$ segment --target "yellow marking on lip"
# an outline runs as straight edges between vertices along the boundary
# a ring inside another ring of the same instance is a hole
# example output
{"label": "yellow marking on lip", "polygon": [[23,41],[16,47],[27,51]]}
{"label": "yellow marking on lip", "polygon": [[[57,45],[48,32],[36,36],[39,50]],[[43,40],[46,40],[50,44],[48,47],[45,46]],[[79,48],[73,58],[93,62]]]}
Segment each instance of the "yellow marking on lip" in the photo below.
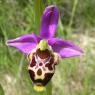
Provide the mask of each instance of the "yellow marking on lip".
{"label": "yellow marking on lip", "polygon": [[45,91],[45,87],[44,86],[34,85],[34,90],[38,92],[40,92]]}

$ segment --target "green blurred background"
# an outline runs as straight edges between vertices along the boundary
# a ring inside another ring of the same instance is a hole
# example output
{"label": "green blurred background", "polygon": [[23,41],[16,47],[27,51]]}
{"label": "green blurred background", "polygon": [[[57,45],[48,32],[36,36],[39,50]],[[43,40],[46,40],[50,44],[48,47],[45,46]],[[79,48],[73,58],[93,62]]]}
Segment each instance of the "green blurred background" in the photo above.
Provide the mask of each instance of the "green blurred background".
{"label": "green blurred background", "polygon": [[[44,6],[41,5],[38,9],[39,6],[33,2],[37,0],[0,0],[0,95],[11,95],[36,95],[32,88],[32,84],[27,70],[28,63],[26,57],[16,49],[7,47],[5,44],[6,40],[9,39],[15,38],[21,35],[34,32],[35,33],[39,33],[39,28],[36,28],[37,24],[37,19],[40,19],[39,18],[38,14],[36,17],[36,13],[40,11],[39,16],[40,14],[41,16],[43,8],[43,7],[48,5],[53,4],[57,5],[60,11],[60,18],[58,27],[57,32],[58,37],[60,37],[66,39],[71,40],[80,46],[84,50],[84,54],[82,57],[66,59],[62,60],[58,66],[56,66],[56,70],[55,74],[52,79],[52,95],[95,95],[95,0],[47,0],[49,1],[43,0],[38,0],[37,2],[41,1],[42,2]],[[42,7],[41,12],[40,10]]]}

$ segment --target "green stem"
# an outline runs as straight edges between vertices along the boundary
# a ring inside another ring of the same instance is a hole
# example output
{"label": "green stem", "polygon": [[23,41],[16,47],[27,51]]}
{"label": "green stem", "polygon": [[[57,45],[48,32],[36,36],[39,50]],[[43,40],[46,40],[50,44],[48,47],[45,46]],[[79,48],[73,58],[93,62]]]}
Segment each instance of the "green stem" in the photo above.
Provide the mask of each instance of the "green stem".
{"label": "green stem", "polygon": [[0,83],[0,95],[5,95],[4,92],[3,88]]}
{"label": "green stem", "polygon": [[73,22],[73,21],[77,7],[78,3],[78,0],[74,0],[74,2],[71,15],[70,22],[69,21],[68,29],[66,29],[68,34],[68,36],[70,36],[72,32],[71,33],[72,30],[71,29]]}
{"label": "green stem", "polygon": [[20,79],[22,70],[23,65],[24,61],[24,55],[22,55],[19,66],[17,74],[15,80],[13,81],[13,85],[14,84]]}
{"label": "green stem", "polygon": [[35,18],[35,30],[36,34],[38,34],[40,30],[41,17],[44,9],[45,7],[44,1],[43,3],[42,0],[35,0],[34,2],[34,6]]}
{"label": "green stem", "polygon": [[69,23],[69,27],[71,27],[73,23],[73,19],[77,8],[78,0],[74,0],[74,3],[71,15],[71,18]]}
{"label": "green stem", "polygon": [[64,37],[62,38],[66,38],[67,37],[67,33],[63,27],[61,20],[61,18],[59,19],[58,30],[59,36]]}
{"label": "green stem", "polygon": [[50,81],[47,86],[46,88],[47,92],[46,90],[46,95],[52,95],[52,81]]}

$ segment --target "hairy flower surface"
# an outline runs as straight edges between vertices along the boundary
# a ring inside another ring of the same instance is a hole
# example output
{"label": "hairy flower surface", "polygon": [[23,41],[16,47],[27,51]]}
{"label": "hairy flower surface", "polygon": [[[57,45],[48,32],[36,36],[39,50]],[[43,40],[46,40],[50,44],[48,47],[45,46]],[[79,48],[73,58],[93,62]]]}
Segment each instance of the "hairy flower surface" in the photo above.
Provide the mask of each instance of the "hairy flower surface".
{"label": "hairy flower surface", "polygon": [[53,36],[55,36],[57,24],[58,24],[59,12],[57,7],[53,5],[46,7],[45,11],[43,12],[41,24],[40,31],[40,36],[38,36],[35,34],[30,34],[24,35],[15,39],[12,39],[7,41],[7,45],[10,46],[14,47],[18,49],[22,52],[27,56],[29,61],[29,65],[28,67],[29,73],[34,85],[34,89],[40,89],[37,91],[41,91],[45,88],[42,87],[46,86],[48,82],[49,82],[53,75],[55,71],[55,65],[58,64],[60,58],[68,58],[72,57],[79,56],[83,53],[82,49],[78,47],[78,46],[71,42],[66,40],[64,40],[60,38],[56,38]]}

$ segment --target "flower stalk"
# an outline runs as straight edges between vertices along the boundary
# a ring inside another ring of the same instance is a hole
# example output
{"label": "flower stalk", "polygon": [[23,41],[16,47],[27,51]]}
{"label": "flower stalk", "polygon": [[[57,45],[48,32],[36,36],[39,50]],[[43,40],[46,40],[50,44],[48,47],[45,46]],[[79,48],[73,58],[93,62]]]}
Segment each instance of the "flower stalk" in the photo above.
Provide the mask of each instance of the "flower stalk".
{"label": "flower stalk", "polygon": [[43,0],[34,0],[34,8],[35,20],[35,30],[36,34],[39,34],[40,27],[40,23],[43,10],[44,10],[45,6],[44,2],[41,1]]}

